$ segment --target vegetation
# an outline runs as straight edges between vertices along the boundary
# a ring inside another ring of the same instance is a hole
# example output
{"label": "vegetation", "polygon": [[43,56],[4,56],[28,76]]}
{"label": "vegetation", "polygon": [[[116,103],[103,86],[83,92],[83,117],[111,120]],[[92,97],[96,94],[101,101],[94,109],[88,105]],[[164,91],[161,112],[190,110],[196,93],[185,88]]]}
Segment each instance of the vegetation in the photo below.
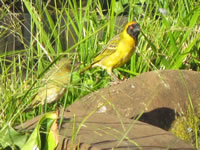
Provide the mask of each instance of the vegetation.
{"label": "vegetation", "polygon": [[[0,73],[0,107],[1,112],[0,117],[0,128],[4,129],[9,126],[13,126],[21,123],[41,113],[41,106],[29,112],[24,112],[30,105],[32,99],[40,86],[40,80],[56,61],[62,57],[66,57],[72,61],[72,83],[66,87],[67,89],[66,94],[57,102],[46,108],[45,111],[54,111],[59,103],[65,108],[79,98],[91,92],[108,85],[112,79],[108,76],[106,72],[98,68],[91,69],[82,75],[78,74],[78,70],[91,62],[91,61],[109,40],[123,29],[123,24],[134,18],[140,25],[142,31],[139,38],[137,51],[134,54],[130,62],[117,70],[121,72],[120,78],[129,78],[151,70],[178,69],[191,69],[196,71],[200,71],[200,16],[200,2],[196,0],[184,0],[180,1],[174,0],[163,0],[151,1],[137,0],[133,1],[123,0],[115,1],[117,0],[106,1],[98,0],[94,1],[74,0],[63,1],[59,0],[46,1],[18,0],[10,1],[2,0],[0,6]],[[197,141],[197,131],[195,137]],[[196,141],[196,147],[199,148]]]}
{"label": "vegetation", "polygon": [[[188,105],[188,108],[186,112],[181,114],[179,115],[181,116],[177,116],[176,120],[173,123],[170,130],[173,133],[178,137],[183,140],[190,143],[196,143],[196,145],[199,145],[200,143],[200,139],[196,136],[200,135],[200,125],[199,127],[200,121],[200,116],[199,114],[194,112]],[[199,109],[200,111],[200,108]]]}

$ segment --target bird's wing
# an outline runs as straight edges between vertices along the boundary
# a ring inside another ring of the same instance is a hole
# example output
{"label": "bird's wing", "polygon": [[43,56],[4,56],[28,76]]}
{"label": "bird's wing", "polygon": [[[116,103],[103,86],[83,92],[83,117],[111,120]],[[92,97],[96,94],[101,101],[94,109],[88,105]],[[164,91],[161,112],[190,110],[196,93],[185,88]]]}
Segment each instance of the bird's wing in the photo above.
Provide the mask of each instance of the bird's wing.
{"label": "bird's wing", "polygon": [[104,58],[111,55],[112,54],[116,51],[116,48],[118,44],[120,39],[120,35],[117,35],[113,37],[102,50],[93,61],[92,65],[93,64],[94,64],[98,62]]}

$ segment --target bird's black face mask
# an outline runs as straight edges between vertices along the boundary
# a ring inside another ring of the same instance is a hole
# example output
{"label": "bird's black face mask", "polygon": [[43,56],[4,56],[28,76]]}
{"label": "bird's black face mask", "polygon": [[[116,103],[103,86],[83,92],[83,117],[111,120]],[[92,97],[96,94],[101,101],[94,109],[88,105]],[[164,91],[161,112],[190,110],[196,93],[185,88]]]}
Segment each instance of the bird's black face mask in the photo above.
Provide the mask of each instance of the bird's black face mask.
{"label": "bird's black face mask", "polygon": [[140,28],[139,24],[132,24],[128,26],[127,31],[128,34],[135,39],[136,43],[137,42],[139,33],[140,33]]}

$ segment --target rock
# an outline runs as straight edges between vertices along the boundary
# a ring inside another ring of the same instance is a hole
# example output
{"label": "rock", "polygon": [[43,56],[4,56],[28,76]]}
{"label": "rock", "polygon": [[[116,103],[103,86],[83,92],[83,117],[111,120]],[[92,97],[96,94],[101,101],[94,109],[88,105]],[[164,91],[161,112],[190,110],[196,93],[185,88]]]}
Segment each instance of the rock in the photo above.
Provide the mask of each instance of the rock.
{"label": "rock", "polygon": [[189,103],[189,99],[191,99],[194,107],[196,110],[200,101],[200,73],[192,71],[178,70],[168,70],[164,71],[159,71],[147,72],[140,75],[136,77],[123,82],[119,84],[101,89],[86,96],[75,102],[67,108],[67,110],[77,115],[81,115],[85,116],[91,112],[97,110],[105,114],[105,115],[109,114],[116,115],[120,112],[120,115],[127,118],[132,119],[136,117],[142,113],[144,113],[140,120],[155,125],[164,129],[169,129],[171,124],[175,117],[176,112],[185,112]]}
{"label": "rock", "polygon": [[[110,115],[106,115],[103,113],[98,113],[94,111],[87,116],[74,116],[74,114],[70,112],[65,111],[62,126],[60,130],[59,137],[59,141],[58,149],[64,149],[69,150],[67,149],[94,150],[104,150],[106,149],[125,150],[129,149],[134,150],[142,149],[143,150],[163,150],[167,149],[194,150],[194,149],[191,145],[186,143],[179,139],[169,132],[145,123],[138,121],[121,117],[121,116]],[[27,130],[33,129],[41,117],[39,116],[35,118],[24,123],[23,128]]]}
{"label": "rock", "polygon": [[[70,149],[70,145],[72,142],[74,147],[80,145],[80,150],[87,150],[82,147],[90,145],[90,148],[94,148],[100,150],[110,149],[121,150],[128,150],[126,149],[136,150],[140,149],[145,150],[158,150],[172,149],[191,150],[193,149],[191,145],[186,143],[179,139],[169,132],[142,122],[125,118],[118,116],[111,115],[107,115],[100,113],[94,113],[87,116],[80,116],[82,117],[77,116],[73,119],[74,115],[68,112],[65,112],[64,116],[68,116],[60,131],[60,134],[67,139],[73,139],[75,136],[75,142],[68,141],[68,149]],[[80,126],[80,131],[78,130]],[[69,120],[70,117],[70,122]],[[77,131],[77,136],[76,134]]]}

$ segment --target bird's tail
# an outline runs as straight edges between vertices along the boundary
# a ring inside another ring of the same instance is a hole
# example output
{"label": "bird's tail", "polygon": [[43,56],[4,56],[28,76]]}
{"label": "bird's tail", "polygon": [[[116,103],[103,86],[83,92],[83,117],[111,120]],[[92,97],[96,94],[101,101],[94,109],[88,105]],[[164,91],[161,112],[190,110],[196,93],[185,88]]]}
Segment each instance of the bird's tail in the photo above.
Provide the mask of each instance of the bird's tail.
{"label": "bird's tail", "polygon": [[89,65],[83,68],[80,72],[80,74],[84,73],[84,72],[92,67],[92,64]]}

